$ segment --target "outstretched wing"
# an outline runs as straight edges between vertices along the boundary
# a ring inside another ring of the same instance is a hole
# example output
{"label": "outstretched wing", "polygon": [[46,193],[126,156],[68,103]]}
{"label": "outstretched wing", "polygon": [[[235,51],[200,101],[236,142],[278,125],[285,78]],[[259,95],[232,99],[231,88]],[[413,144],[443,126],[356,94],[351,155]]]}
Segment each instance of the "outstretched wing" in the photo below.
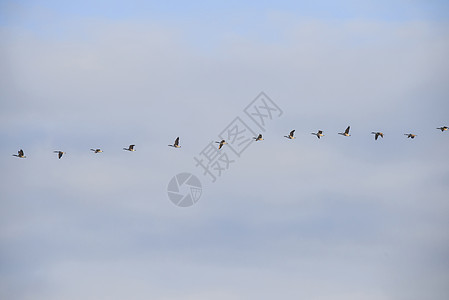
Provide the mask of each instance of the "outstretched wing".
{"label": "outstretched wing", "polygon": [[174,143],[174,146],[178,146],[179,144],[179,137],[177,137]]}
{"label": "outstretched wing", "polygon": [[63,155],[63,152],[61,151],[59,151],[58,153],[58,157],[60,160]]}
{"label": "outstretched wing", "polygon": [[345,131],[346,134],[349,134],[350,128],[350,127],[349,125]]}
{"label": "outstretched wing", "polygon": [[19,157],[20,156],[24,156],[24,153],[22,149],[21,148],[18,152]]}
{"label": "outstretched wing", "polygon": [[292,136],[293,137],[295,130],[293,130],[290,132],[290,136]]}

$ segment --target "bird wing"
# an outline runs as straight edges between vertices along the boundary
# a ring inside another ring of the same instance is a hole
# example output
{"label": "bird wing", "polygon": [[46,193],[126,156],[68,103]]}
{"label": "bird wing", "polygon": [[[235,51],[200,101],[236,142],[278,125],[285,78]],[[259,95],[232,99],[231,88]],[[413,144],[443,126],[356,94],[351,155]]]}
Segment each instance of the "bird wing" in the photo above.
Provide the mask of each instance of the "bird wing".
{"label": "bird wing", "polygon": [[290,136],[293,136],[295,131],[296,130],[292,130],[290,133]]}
{"label": "bird wing", "polygon": [[63,155],[63,152],[60,151],[58,154],[58,157],[60,160]]}
{"label": "bird wing", "polygon": [[24,153],[22,149],[21,148],[18,152],[19,156],[24,156]]}
{"label": "bird wing", "polygon": [[350,127],[349,125],[345,131],[346,134],[349,134],[350,128]]}
{"label": "bird wing", "polygon": [[135,145],[130,145],[129,148],[131,150],[133,150]]}
{"label": "bird wing", "polygon": [[177,137],[174,144],[176,146],[178,146],[179,142],[179,137]]}

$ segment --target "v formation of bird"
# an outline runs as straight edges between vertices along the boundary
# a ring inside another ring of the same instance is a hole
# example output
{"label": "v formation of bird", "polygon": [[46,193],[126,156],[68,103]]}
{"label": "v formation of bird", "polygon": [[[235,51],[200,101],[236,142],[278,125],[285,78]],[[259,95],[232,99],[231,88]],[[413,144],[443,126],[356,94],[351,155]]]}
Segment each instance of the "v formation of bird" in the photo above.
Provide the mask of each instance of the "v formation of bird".
{"label": "v formation of bird", "polygon": [[[179,144],[180,137],[177,137],[173,144],[167,145],[175,148],[182,148]],[[379,137],[383,138],[384,134],[382,132],[374,131],[370,133],[373,134],[376,141]],[[350,132],[350,126],[348,126],[344,132],[339,132],[338,134],[348,137],[351,136],[349,132]],[[324,136],[323,131],[319,130],[315,133],[310,133],[315,136],[319,139]],[[296,138],[294,137],[295,130],[292,130],[289,134],[283,137],[291,140]],[[26,158],[22,149],[20,149],[17,154],[12,155],[19,158]],[[214,143],[218,143],[218,149],[222,149],[222,147],[228,143],[224,140],[220,140],[222,141],[217,141]],[[127,147],[122,149],[131,152],[137,151],[133,148],[136,146],[132,144]],[[61,159],[66,152],[59,150],[52,151],[58,154],[58,159]],[[418,135],[411,133],[405,133],[404,135],[408,138],[414,139]],[[258,142],[264,140],[261,133],[257,137],[253,137],[254,141]],[[97,154],[104,152],[99,148],[91,148],[90,150]],[[448,131],[449,127],[447,126],[443,126],[435,129],[441,130],[443,132]]]}

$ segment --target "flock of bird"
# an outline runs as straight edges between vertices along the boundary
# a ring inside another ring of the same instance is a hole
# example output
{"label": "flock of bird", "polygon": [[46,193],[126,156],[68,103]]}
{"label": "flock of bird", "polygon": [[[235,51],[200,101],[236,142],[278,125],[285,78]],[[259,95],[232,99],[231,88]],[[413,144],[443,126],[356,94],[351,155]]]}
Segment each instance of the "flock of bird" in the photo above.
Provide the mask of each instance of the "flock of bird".
{"label": "flock of bird", "polygon": [[[350,126],[348,126],[344,132],[339,132],[338,134],[348,137],[352,135],[349,134],[350,130]],[[382,132],[371,132],[374,136],[376,141],[379,137],[383,138],[385,136]],[[179,137],[177,137],[173,144],[167,146],[177,148],[182,148],[179,144]],[[12,155],[19,158],[26,158],[22,149],[20,149],[17,154]],[[318,132],[310,134],[317,136],[318,140],[319,139],[324,136],[322,130],[318,130]],[[294,134],[296,130],[292,130],[289,135],[283,136],[288,139],[295,139]],[[218,149],[220,149],[227,143],[224,139],[220,141],[215,142],[219,144]],[[58,154],[58,158],[61,159],[66,152],[61,151],[57,150],[53,152]],[[130,151],[132,152],[137,150],[134,149],[135,145],[129,145],[129,148],[123,148],[123,150]],[[257,135],[259,136],[253,138],[256,142],[263,140],[262,134]],[[407,138],[414,139],[417,135],[410,133],[406,133]],[[443,126],[435,129],[441,130],[442,132],[447,131],[449,127]],[[98,148],[96,149],[89,149],[95,153],[100,153],[104,152]]]}

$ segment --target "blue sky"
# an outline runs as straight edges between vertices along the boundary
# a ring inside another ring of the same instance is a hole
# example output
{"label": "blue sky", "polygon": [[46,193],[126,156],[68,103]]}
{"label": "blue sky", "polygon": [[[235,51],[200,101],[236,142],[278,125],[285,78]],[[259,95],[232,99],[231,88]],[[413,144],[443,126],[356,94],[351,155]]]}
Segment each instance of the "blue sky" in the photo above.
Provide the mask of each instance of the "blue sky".
{"label": "blue sky", "polygon": [[[448,2],[444,1],[326,1],[192,2],[104,1],[65,3],[58,1],[1,1],[0,6],[0,173],[0,299],[298,299],[446,299],[449,290],[448,235],[449,162],[445,157],[449,144],[449,134],[435,129],[449,124]],[[263,141],[252,144],[214,184],[195,167],[194,157],[221,132],[263,90],[285,113],[267,126]],[[169,201],[166,189],[171,177],[181,172],[193,172],[203,183],[203,194],[197,205],[181,209]],[[383,131],[386,137],[375,142],[370,131]],[[350,124],[352,137],[347,138],[337,135]],[[167,147],[179,135],[182,149]],[[309,133],[324,130],[325,136],[319,140]],[[11,156],[24,148],[26,160]],[[136,153],[121,150],[130,144],[136,144]],[[296,140],[282,138],[296,128]],[[403,136],[411,131],[418,135],[414,141]],[[93,154],[89,148],[103,148],[102,154]],[[60,161],[54,150],[67,151]]]}
{"label": "blue sky", "polygon": [[116,19],[124,19],[133,17],[173,18],[179,17],[183,19],[190,16],[206,19],[210,16],[225,18],[226,13],[233,15],[252,13],[262,15],[270,11],[289,11],[300,17],[327,18],[331,19],[360,18],[388,20],[433,19],[447,19],[447,14],[444,10],[448,5],[446,1],[423,1],[415,0],[413,1],[300,1],[279,1],[275,4],[271,1],[196,1],[189,3],[182,1],[166,1],[162,3],[154,1],[130,1],[126,2],[120,1],[80,1],[76,3],[62,3],[58,1],[41,1],[37,3],[33,1],[3,1],[3,7],[18,6],[33,8],[47,9],[66,16],[83,17],[96,17]]}

